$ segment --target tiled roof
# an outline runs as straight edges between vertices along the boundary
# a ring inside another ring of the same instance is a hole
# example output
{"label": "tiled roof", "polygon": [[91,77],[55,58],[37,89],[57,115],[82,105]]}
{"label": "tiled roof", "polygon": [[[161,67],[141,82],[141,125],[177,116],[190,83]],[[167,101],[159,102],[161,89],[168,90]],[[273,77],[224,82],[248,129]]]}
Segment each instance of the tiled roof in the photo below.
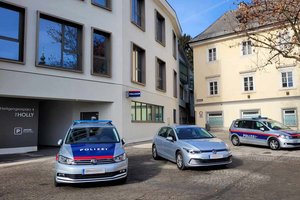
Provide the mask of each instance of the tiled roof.
{"label": "tiled roof", "polygon": [[218,19],[211,25],[205,30],[190,41],[190,43],[206,40],[214,38],[225,35],[234,33],[235,28],[238,26],[238,22],[234,11],[229,11],[226,13]]}

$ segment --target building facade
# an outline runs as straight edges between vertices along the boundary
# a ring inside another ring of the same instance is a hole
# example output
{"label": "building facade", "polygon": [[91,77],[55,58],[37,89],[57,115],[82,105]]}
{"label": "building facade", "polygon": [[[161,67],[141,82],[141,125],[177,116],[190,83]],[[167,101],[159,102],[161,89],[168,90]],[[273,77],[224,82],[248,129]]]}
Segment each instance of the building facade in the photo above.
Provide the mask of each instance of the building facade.
{"label": "building facade", "polygon": [[[290,60],[281,58],[281,65],[270,64],[263,68],[259,66],[265,61],[268,54],[267,50],[252,47],[250,40],[249,42],[245,36],[235,34],[232,30],[232,19],[233,15],[230,11],[219,19],[206,30],[191,41],[190,45],[193,49],[194,55],[195,99],[196,123],[202,126],[208,124],[213,128],[217,128],[228,129],[234,119],[241,118],[250,118],[259,116],[268,117],[283,123],[295,129],[299,128],[300,90],[299,91],[300,79],[299,63],[295,63]],[[257,31],[263,31],[258,29]]]}
{"label": "building facade", "polygon": [[180,75],[179,77],[180,81],[179,88],[179,124],[195,124],[194,105],[194,92],[193,86],[194,88],[193,78],[194,80],[192,66],[189,62],[183,50],[179,48],[179,69]]}
{"label": "building facade", "polygon": [[62,1],[44,0],[23,1],[15,0],[0,0],[0,125],[1,129],[0,154],[17,153],[37,150],[38,145],[57,145],[57,141],[64,136],[72,120],[89,119],[93,116],[99,119],[111,119],[118,129],[122,137],[128,142],[133,142],[151,139],[160,126],[178,121],[179,101],[175,94],[179,89],[175,83],[179,83],[179,63],[177,47],[177,39],[181,34],[181,29],[175,12],[165,0],[66,0]]}

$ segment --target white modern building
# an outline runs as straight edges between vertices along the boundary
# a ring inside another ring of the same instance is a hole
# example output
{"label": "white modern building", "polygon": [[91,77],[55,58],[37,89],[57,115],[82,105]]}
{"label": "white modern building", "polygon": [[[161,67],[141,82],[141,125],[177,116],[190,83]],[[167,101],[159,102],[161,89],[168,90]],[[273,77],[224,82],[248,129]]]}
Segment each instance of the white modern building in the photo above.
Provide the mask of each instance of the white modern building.
{"label": "white modern building", "polygon": [[[73,120],[84,119],[90,119],[93,115],[99,119],[111,119],[119,131],[121,136],[128,142],[141,141],[151,139],[159,127],[178,121],[179,105],[177,94],[179,90],[179,66],[177,39],[181,34],[181,29],[175,12],[165,0],[32,0],[28,1],[16,0],[0,0],[0,142],[0,154],[28,152],[37,150],[39,145],[56,145],[58,139],[63,137]],[[140,97],[127,97],[133,90],[133,94],[140,93]]]}

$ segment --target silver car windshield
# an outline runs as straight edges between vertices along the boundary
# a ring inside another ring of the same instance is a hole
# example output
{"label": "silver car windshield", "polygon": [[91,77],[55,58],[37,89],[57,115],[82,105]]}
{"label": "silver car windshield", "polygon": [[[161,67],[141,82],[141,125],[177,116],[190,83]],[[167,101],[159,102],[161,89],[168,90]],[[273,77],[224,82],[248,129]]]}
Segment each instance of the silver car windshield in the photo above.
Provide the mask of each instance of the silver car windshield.
{"label": "silver car windshield", "polygon": [[212,135],[204,129],[203,129],[196,127],[190,127],[186,128],[178,128],[176,129],[177,133],[177,136],[179,140],[196,139],[200,139],[213,138],[214,136]]}
{"label": "silver car windshield", "polygon": [[111,127],[89,127],[87,128],[77,128],[71,129],[66,139],[66,144],[83,143],[118,143],[120,140],[117,132],[115,128]]}
{"label": "silver car windshield", "polygon": [[290,129],[290,128],[276,121],[272,120],[268,121],[264,121],[264,124],[268,127],[274,130],[283,130]]}

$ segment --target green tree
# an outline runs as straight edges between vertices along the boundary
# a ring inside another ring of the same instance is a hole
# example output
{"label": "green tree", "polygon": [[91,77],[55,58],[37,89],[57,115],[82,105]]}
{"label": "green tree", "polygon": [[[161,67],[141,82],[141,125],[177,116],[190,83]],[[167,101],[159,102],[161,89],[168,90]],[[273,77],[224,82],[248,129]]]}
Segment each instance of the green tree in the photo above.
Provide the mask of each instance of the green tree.
{"label": "green tree", "polygon": [[193,38],[189,35],[186,34],[182,35],[179,39],[179,48],[180,48],[184,51],[191,66],[193,66],[193,51],[191,47],[189,45],[189,41]]}

